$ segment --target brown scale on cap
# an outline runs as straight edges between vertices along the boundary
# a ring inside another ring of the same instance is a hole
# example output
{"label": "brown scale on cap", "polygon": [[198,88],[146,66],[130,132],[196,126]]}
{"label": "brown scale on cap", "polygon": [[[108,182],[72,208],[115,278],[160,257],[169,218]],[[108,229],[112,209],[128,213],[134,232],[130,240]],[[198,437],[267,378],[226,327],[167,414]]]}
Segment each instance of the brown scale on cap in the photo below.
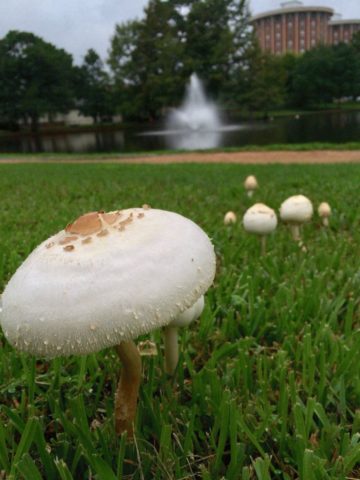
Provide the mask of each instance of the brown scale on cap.
{"label": "brown scale on cap", "polygon": [[[110,213],[106,213],[102,211],[97,212],[91,212],[81,216],[71,223],[65,228],[65,232],[73,235],[66,237],[59,242],[60,245],[65,245],[78,239],[77,235],[86,236],[86,238],[82,240],[81,244],[88,244],[92,242],[92,238],[95,233],[97,237],[103,237],[109,235],[109,230],[105,227],[110,226],[117,228],[120,232],[126,229],[124,228],[134,220],[134,214],[132,211],[126,219],[118,222],[119,218],[122,216],[122,212],[118,211]],[[136,218],[144,218],[144,213],[139,213]],[[147,204],[142,207],[147,210],[150,208]]]}
{"label": "brown scale on cap", "polygon": [[109,231],[106,229],[102,230],[100,232],[96,234],[98,238],[99,237],[103,237],[109,234]]}
{"label": "brown scale on cap", "polygon": [[74,250],[75,249],[74,245],[68,245],[64,247],[63,250],[67,252],[70,252]]}
{"label": "brown scale on cap", "polygon": [[120,222],[119,223],[119,228],[121,231],[125,229],[125,227],[133,221],[133,214],[129,214],[131,215],[126,219]]}
{"label": "brown scale on cap", "polygon": [[97,212],[91,212],[81,216],[71,224],[68,225],[65,229],[66,233],[85,235],[90,235],[97,232],[101,230],[102,226],[99,213]]}
{"label": "brown scale on cap", "polygon": [[68,225],[65,229],[66,233],[81,235],[91,235],[103,231],[103,223],[109,225],[113,225],[117,221],[121,214],[120,212],[110,213],[101,212],[91,212],[83,215],[78,218],[72,223]]}
{"label": "brown scale on cap", "polygon": [[66,237],[58,243],[61,245],[65,245],[74,241],[78,239],[78,237],[76,236],[69,236],[71,237]]}
{"label": "brown scale on cap", "polygon": [[101,215],[102,219],[108,224],[111,225],[115,223],[121,215],[120,211],[115,213],[105,213]]}
{"label": "brown scale on cap", "polygon": [[54,246],[55,244],[55,242],[48,242],[50,243],[46,244],[46,248],[48,249]]}

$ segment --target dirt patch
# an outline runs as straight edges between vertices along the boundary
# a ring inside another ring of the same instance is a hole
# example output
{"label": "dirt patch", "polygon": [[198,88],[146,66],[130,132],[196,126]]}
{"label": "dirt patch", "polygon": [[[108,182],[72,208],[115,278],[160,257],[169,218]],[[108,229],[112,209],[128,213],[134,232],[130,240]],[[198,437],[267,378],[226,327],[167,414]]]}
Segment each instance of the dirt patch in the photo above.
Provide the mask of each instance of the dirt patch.
{"label": "dirt patch", "polygon": [[240,164],[319,164],[342,163],[360,163],[360,151],[343,151],[325,150],[323,151],[312,151],[296,152],[288,151],[256,152],[251,152],[187,153],[154,156],[150,155],[122,157],[97,155],[96,157],[76,156],[70,156],[42,157],[32,156],[0,158],[0,163],[4,164],[19,163],[111,163],[138,164],[164,164],[187,163],[217,163]]}

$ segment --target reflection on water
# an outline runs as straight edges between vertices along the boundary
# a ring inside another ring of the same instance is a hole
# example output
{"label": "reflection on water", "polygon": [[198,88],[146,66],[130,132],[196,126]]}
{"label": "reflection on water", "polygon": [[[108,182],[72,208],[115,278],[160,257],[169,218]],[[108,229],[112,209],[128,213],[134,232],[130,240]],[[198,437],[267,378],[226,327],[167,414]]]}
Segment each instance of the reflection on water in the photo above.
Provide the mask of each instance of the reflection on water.
{"label": "reflection on water", "polygon": [[[197,150],[212,149],[220,147],[224,144],[224,136],[229,134],[229,132],[237,132],[249,128],[241,125],[229,125],[225,126],[220,126],[215,130],[200,129],[164,130],[155,130],[139,133],[138,136],[151,137],[163,137],[166,148],[177,150]],[[258,129],[262,127],[253,125],[252,129]]]}
{"label": "reflection on water", "polygon": [[36,136],[26,135],[0,135],[0,152],[11,153],[62,152],[66,153],[117,152],[121,153],[170,149],[207,149],[219,147],[233,147],[249,145],[261,145],[283,143],[329,142],[338,143],[356,141],[360,141],[360,112],[336,112],[306,115],[297,119],[289,117],[276,119],[270,122],[248,122],[237,125],[225,127],[215,131],[157,131],[153,128],[151,132],[137,129],[117,130],[99,130],[95,132],[85,132],[61,134],[45,134]]}
{"label": "reflection on water", "polygon": [[199,131],[190,131],[186,132],[182,131],[177,134],[166,136],[165,141],[168,149],[185,150],[210,149],[219,147],[221,144],[222,134],[218,131],[211,132],[207,131],[203,132]]}
{"label": "reflection on water", "polygon": [[62,134],[28,135],[20,136],[0,137],[0,151],[3,152],[41,153],[41,152],[48,153],[52,152],[55,153],[82,153],[101,152],[118,151],[124,149],[125,139],[124,131],[113,131],[111,132],[85,132]]}

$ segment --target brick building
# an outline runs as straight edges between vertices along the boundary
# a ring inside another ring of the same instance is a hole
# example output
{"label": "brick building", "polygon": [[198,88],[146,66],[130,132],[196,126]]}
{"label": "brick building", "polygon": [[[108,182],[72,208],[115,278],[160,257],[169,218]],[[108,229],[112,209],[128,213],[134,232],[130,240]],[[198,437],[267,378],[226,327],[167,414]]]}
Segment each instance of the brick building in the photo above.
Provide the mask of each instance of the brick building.
{"label": "brick building", "polygon": [[304,6],[302,2],[297,0],[293,0],[281,4],[281,8],[274,10],[258,14],[251,18],[250,22],[254,27],[258,36],[261,48],[274,54],[285,54],[286,52],[301,53],[314,47],[319,44],[337,44],[341,42],[347,42],[351,41],[352,35],[356,32],[360,30],[360,20],[342,20],[338,14],[334,16],[334,12],[331,8],[312,6]]}

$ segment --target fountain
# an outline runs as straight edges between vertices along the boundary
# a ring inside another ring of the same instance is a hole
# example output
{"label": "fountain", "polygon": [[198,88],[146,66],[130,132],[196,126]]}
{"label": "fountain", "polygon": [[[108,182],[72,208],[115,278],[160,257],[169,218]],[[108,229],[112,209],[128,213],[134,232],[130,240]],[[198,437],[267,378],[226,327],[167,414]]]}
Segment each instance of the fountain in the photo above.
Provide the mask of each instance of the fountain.
{"label": "fountain", "polygon": [[191,74],[189,85],[187,85],[185,97],[183,103],[179,109],[174,109],[169,115],[167,121],[168,128],[172,130],[208,131],[215,131],[221,129],[221,121],[217,106],[206,98],[203,86],[200,80],[196,74]]}
{"label": "fountain", "polygon": [[217,106],[206,97],[202,83],[196,74],[192,74],[189,82],[187,86],[184,101],[180,107],[171,111],[166,120],[167,131],[170,133],[167,139],[167,143],[170,148],[190,150],[191,149],[204,149],[215,148],[219,146],[221,139],[220,128],[221,130],[221,121]]}
{"label": "fountain", "polygon": [[208,99],[206,95],[202,84],[199,78],[196,74],[192,74],[186,89],[184,100],[179,108],[173,109],[167,116],[165,122],[166,130],[144,132],[140,135],[145,136],[164,136],[166,147],[171,149],[188,150],[208,149],[217,148],[223,144],[223,138],[224,132],[231,132],[243,128],[238,125],[223,125],[219,110],[215,103]]}

